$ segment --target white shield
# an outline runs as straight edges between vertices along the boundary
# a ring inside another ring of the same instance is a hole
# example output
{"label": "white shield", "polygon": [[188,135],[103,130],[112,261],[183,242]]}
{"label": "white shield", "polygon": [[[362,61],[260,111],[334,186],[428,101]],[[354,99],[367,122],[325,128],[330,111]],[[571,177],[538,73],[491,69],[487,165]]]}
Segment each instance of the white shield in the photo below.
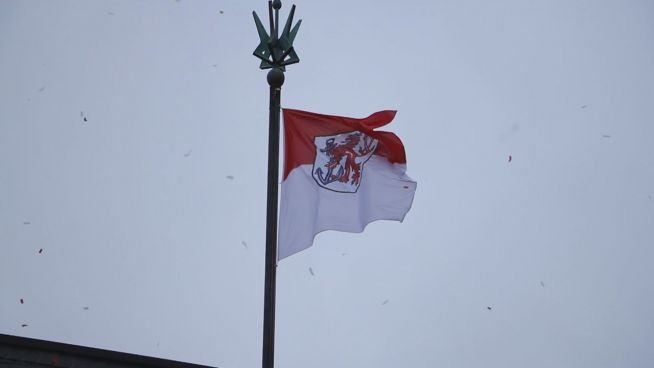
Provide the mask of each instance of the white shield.
{"label": "white shield", "polygon": [[314,142],[316,149],[316,156],[312,172],[312,176],[318,185],[326,189],[338,192],[355,193],[364,177],[363,172],[364,163],[371,157],[378,145],[378,140],[358,131],[354,131],[336,135],[315,137]]}

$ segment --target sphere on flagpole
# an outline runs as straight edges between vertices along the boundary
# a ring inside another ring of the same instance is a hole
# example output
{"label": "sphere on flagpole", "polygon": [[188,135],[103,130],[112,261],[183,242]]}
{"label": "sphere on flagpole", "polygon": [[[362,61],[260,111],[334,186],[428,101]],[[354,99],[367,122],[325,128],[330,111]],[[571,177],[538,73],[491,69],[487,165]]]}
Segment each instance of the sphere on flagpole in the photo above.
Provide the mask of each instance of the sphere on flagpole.
{"label": "sphere on flagpole", "polygon": [[273,68],[268,72],[267,77],[268,84],[272,87],[276,88],[280,88],[283,84],[285,79],[284,72],[277,68]]}

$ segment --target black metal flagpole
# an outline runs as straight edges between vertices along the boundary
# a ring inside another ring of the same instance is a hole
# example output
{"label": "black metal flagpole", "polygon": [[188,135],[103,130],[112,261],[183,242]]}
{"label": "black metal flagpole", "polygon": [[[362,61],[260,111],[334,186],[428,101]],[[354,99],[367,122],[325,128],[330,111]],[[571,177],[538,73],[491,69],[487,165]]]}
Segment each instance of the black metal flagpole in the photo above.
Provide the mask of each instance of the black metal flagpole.
{"label": "black metal flagpole", "polygon": [[278,188],[279,144],[279,130],[281,86],[284,80],[284,73],[276,69],[272,69],[268,74],[268,82],[270,86],[270,102],[268,164],[267,203],[266,240],[265,265],[264,308],[262,368],[273,368],[274,364],[275,311],[276,275],[277,259],[277,234]]}
{"label": "black metal flagpole", "polygon": [[272,69],[268,72],[267,79],[270,89],[268,166],[267,197],[266,247],[265,258],[264,309],[263,331],[262,368],[274,368],[275,310],[276,275],[277,259],[278,187],[280,112],[281,86],[284,82],[284,76],[285,66],[300,62],[292,44],[300,26],[301,20],[291,29],[295,9],[295,5],[292,6],[288,19],[280,36],[279,33],[279,10],[282,5],[280,0],[268,1],[270,29],[269,36],[255,11],[252,12],[260,39],[260,43],[253,54],[261,60],[260,69]]}

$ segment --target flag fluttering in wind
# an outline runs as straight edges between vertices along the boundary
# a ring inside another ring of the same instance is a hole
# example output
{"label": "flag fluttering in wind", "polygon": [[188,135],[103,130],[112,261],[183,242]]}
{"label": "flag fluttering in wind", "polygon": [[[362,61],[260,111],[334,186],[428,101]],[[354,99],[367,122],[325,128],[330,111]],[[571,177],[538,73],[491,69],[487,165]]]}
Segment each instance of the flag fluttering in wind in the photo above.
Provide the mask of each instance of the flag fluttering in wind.
{"label": "flag fluttering in wind", "polygon": [[406,175],[406,158],[404,148],[399,138],[393,133],[373,130],[391,122],[395,116],[396,111],[381,111],[361,119],[325,115],[283,108],[284,124],[284,169],[281,187],[281,199],[279,229],[278,256],[280,260],[311,246],[315,235],[326,230],[333,230],[349,232],[362,232],[368,223],[377,220],[393,220],[402,221],[411,207],[417,183]]}

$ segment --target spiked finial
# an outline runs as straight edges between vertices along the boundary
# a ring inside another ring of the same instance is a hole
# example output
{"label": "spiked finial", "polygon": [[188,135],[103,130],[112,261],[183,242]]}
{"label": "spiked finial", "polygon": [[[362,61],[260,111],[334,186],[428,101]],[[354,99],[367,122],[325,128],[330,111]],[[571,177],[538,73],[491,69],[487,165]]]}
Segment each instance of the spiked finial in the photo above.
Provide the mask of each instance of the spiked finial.
{"label": "spiked finial", "polygon": [[[275,68],[285,72],[285,66],[299,62],[299,58],[293,47],[293,42],[301,24],[301,20],[298,21],[296,25],[291,28],[296,5],[292,6],[286,23],[280,35],[279,32],[279,10],[282,5],[280,0],[269,0],[268,4],[270,28],[270,35],[266,30],[257,14],[253,10],[253,16],[260,40],[260,43],[252,54],[261,60],[260,69],[266,69]],[[273,9],[275,15],[273,20]]]}

